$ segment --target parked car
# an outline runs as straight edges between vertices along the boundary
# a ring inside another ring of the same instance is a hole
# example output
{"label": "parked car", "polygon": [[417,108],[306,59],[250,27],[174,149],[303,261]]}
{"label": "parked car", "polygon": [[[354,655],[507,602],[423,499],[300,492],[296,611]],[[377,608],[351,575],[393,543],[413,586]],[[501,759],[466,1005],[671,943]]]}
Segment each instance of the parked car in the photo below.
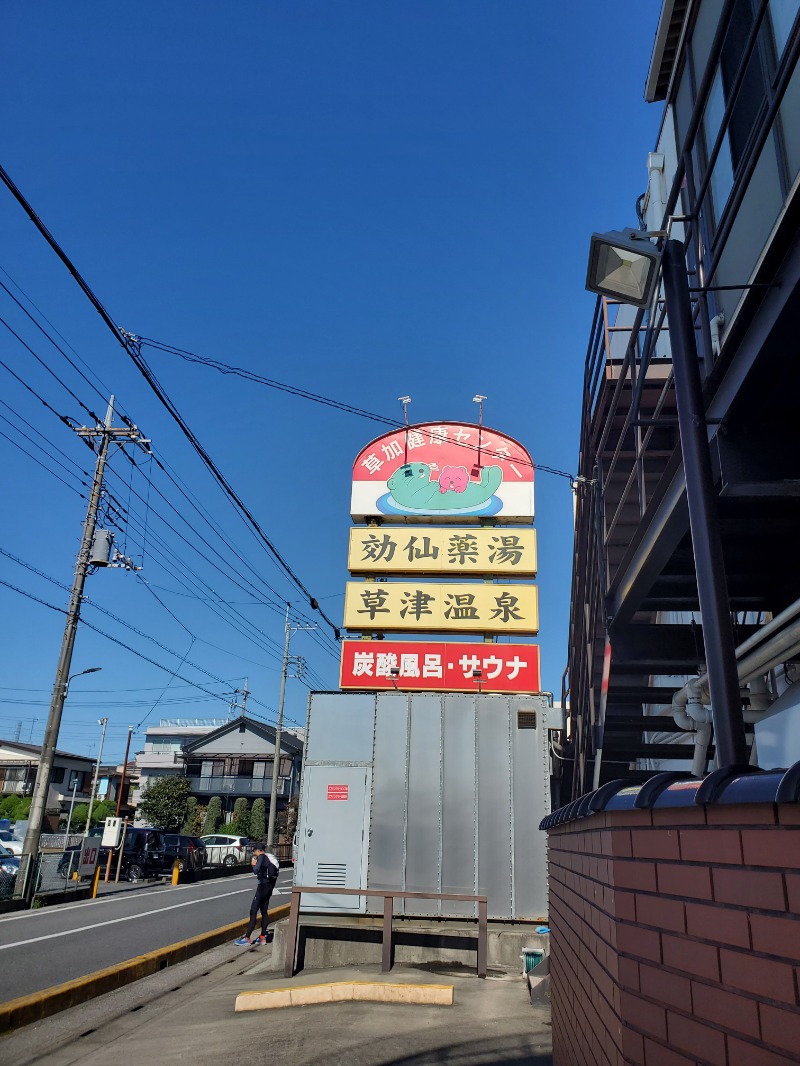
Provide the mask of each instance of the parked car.
{"label": "parked car", "polygon": [[4,845],[0,843],[0,869],[3,873],[16,875],[20,865],[20,858],[12,852]]}
{"label": "parked car", "polygon": [[251,844],[249,838],[241,836],[218,834],[210,834],[199,838],[205,844],[207,861],[209,865],[235,866],[247,863],[251,856]]}
{"label": "parked car", "polygon": [[206,848],[202,839],[188,835],[165,833],[164,837],[165,847],[165,869],[170,871],[177,860],[180,871],[195,872],[200,871],[206,863]]}
{"label": "parked car", "polygon": [[18,856],[22,854],[23,841],[15,836],[11,830],[0,830],[0,843],[13,854]]}
{"label": "parked car", "polygon": [[[128,829],[125,838],[121,870],[121,877],[133,882],[140,881],[165,871],[165,848],[164,835],[157,829],[136,827]],[[65,879],[76,866],[80,845],[67,848],[57,867],[59,875]],[[104,848],[100,851],[100,864],[107,862],[108,849]],[[116,856],[119,854],[115,852],[115,858],[112,862],[112,871],[116,869]]]}
{"label": "parked car", "polygon": [[20,865],[20,859],[4,846],[0,844],[0,899],[10,897],[13,893],[16,880]]}

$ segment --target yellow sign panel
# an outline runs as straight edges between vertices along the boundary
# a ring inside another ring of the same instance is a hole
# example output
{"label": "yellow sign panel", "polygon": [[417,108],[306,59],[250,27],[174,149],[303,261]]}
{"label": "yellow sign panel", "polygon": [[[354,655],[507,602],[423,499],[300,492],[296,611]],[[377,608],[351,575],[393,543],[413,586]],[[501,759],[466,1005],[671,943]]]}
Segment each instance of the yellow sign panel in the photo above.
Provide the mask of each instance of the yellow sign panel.
{"label": "yellow sign panel", "polygon": [[533,585],[474,583],[429,583],[411,580],[394,582],[348,582],[346,588],[344,626],[349,629],[361,630],[461,632],[533,634],[538,633],[538,588]]}
{"label": "yellow sign panel", "polygon": [[534,576],[537,568],[536,532],[532,529],[477,528],[465,529],[426,528],[424,532],[395,526],[389,528],[372,526],[351,529],[348,558],[348,571],[358,574],[389,573],[395,574],[430,573],[463,576],[487,574]]}

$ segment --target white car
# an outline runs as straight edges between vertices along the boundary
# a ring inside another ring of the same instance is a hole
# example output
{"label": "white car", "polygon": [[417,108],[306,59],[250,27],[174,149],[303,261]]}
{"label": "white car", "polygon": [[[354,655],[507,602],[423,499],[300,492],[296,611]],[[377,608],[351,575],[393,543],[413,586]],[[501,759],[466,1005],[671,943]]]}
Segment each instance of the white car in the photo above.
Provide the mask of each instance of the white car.
{"label": "white car", "polygon": [[206,848],[206,857],[207,865],[217,866],[221,865],[230,867],[249,863],[252,853],[252,845],[247,837],[221,834],[211,834],[200,837]]}
{"label": "white car", "polygon": [[12,832],[8,830],[0,830],[0,842],[8,851],[17,856],[22,855],[23,841],[14,836]]}

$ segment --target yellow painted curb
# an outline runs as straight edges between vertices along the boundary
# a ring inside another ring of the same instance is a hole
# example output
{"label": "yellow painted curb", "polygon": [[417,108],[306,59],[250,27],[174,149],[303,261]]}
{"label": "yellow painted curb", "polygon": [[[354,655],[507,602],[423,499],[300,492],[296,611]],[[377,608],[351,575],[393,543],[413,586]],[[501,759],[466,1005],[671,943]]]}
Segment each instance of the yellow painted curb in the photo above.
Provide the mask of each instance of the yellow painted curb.
{"label": "yellow painted curb", "polygon": [[454,1001],[454,985],[406,984],[382,982],[334,982],[317,985],[302,985],[239,993],[234,1006],[237,1012],[311,1005],[325,1003],[361,1001],[415,1005],[451,1006]]}
{"label": "yellow painted curb", "polygon": [[[0,1033],[29,1024],[158,972],[167,967],[186,960],[227,941],[242,930],[244,922],[241,920],[165,947],[59,985],[0,1004]],[[289,903],[269,910],[270,924],[289,916]]]}

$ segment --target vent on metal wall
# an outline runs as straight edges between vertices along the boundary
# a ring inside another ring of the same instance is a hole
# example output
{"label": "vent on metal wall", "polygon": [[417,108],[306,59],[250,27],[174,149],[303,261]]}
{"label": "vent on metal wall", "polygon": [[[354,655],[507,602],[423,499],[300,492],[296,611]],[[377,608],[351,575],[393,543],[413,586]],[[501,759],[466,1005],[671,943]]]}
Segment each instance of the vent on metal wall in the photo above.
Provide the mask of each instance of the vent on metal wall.
{"label": "vent on metal wall", "polygon": [[319,863],[317,867],[317,877],[316,882],[318,886],[341,887],[346,887],[346,864],[327,864]]}
{"label": "vent on metal wall", "polygon": [[536,711],[517,711],[517,729],[536,729]]}

